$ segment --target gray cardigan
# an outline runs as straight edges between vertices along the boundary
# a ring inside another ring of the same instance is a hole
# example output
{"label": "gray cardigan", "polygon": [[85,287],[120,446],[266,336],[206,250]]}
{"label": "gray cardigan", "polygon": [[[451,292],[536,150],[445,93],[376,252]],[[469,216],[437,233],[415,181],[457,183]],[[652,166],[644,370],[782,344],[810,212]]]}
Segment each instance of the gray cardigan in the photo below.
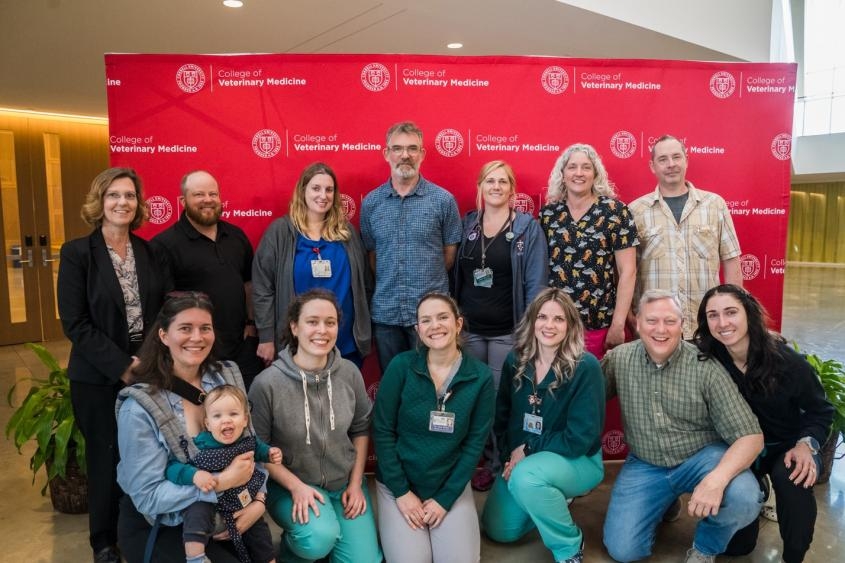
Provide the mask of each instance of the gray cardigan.
{"label": "gray cardigan", "polygon": [[[254,258],[252,273],[252,289],[255,320],[260,343],[274,342],[277,352],[281,349],[280,340],[285,329],[289,304],[294,296],[293,267],[298,233],[288,215],[274,221],[263,234]],[[368,299],[372,292],[372,280],[366,256],[359,234],[350,223],[351,238],[343,243],[350,264],[354,312],[353,335],[359,352],[364,356],[370,352],[372,336]]]}

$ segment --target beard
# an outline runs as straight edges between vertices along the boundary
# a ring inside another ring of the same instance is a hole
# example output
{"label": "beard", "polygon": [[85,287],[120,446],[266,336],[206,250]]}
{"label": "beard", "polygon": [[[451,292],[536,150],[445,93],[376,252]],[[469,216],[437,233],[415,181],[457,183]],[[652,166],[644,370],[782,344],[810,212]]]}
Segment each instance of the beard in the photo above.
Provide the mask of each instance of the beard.
{"label": "beard", "polygon": [[[222,204],[218,204],[213,207],[186,207],[185,212],[189,219],[198,224],[207,227],[217,224],[222,213]],[[205,210],[213,210],[213,214],[209,215],[205,213]]]}
{"label": "beard", "polygon": [[402,179],[407,180],[412,179],[418,176],[418,169],[413,162],[407,161],[402,161],[395,166],[395,170],[397,175]]}

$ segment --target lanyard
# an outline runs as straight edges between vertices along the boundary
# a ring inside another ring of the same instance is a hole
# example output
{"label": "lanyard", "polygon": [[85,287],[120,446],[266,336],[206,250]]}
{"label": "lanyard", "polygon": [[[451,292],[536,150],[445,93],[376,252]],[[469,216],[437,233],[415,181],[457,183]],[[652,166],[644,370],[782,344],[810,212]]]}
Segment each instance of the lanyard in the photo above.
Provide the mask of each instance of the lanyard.
{"label": "lanyard", "polygon": [[483,212],[482,212],[479,223],[480,227],[481,243],[481,267],[483,270],[486,266],[486,251],[494,242],[502,232],[504,232],[511,223],[511,212],[509,211],[507,218],[499,230],[491,239],[489,243],[485,243],[485,239],[483,223]]}

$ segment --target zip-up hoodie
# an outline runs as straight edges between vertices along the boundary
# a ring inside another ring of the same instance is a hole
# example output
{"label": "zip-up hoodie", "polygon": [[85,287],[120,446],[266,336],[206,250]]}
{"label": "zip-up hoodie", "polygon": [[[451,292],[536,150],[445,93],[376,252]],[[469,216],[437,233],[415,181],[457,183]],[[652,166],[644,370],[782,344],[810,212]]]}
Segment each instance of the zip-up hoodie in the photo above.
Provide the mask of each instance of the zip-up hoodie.
{"label": "zip-up hoodie", "polygon": [[356,456],[352,438],[368,434],[371,406],[361,374],[353,363],[342,358],[336,348],[329,354],[327,366],[316,374],[307,372],[295,364],[289,348],[284,348],[276,360],[256,377],[249,391],[249,398],[252,405],[252,418],[257,437],[273,446],[281,448],[283,453],[283,464],[303,482],[333,491],[346,487]]}

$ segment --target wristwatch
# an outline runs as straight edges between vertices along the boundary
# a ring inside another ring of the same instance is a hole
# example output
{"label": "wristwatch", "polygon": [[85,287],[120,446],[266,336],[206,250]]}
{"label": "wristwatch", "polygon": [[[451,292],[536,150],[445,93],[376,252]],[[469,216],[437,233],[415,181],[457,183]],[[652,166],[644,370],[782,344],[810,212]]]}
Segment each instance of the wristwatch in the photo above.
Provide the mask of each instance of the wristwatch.
{"label": "wristwatch", "polygon": [[808,447],[813,455],[819,454],[820,446],[818,442],[815,438],[810,436],[806,436],[799,439],[796,443],[796,445],[801,443],[805,443]]}

